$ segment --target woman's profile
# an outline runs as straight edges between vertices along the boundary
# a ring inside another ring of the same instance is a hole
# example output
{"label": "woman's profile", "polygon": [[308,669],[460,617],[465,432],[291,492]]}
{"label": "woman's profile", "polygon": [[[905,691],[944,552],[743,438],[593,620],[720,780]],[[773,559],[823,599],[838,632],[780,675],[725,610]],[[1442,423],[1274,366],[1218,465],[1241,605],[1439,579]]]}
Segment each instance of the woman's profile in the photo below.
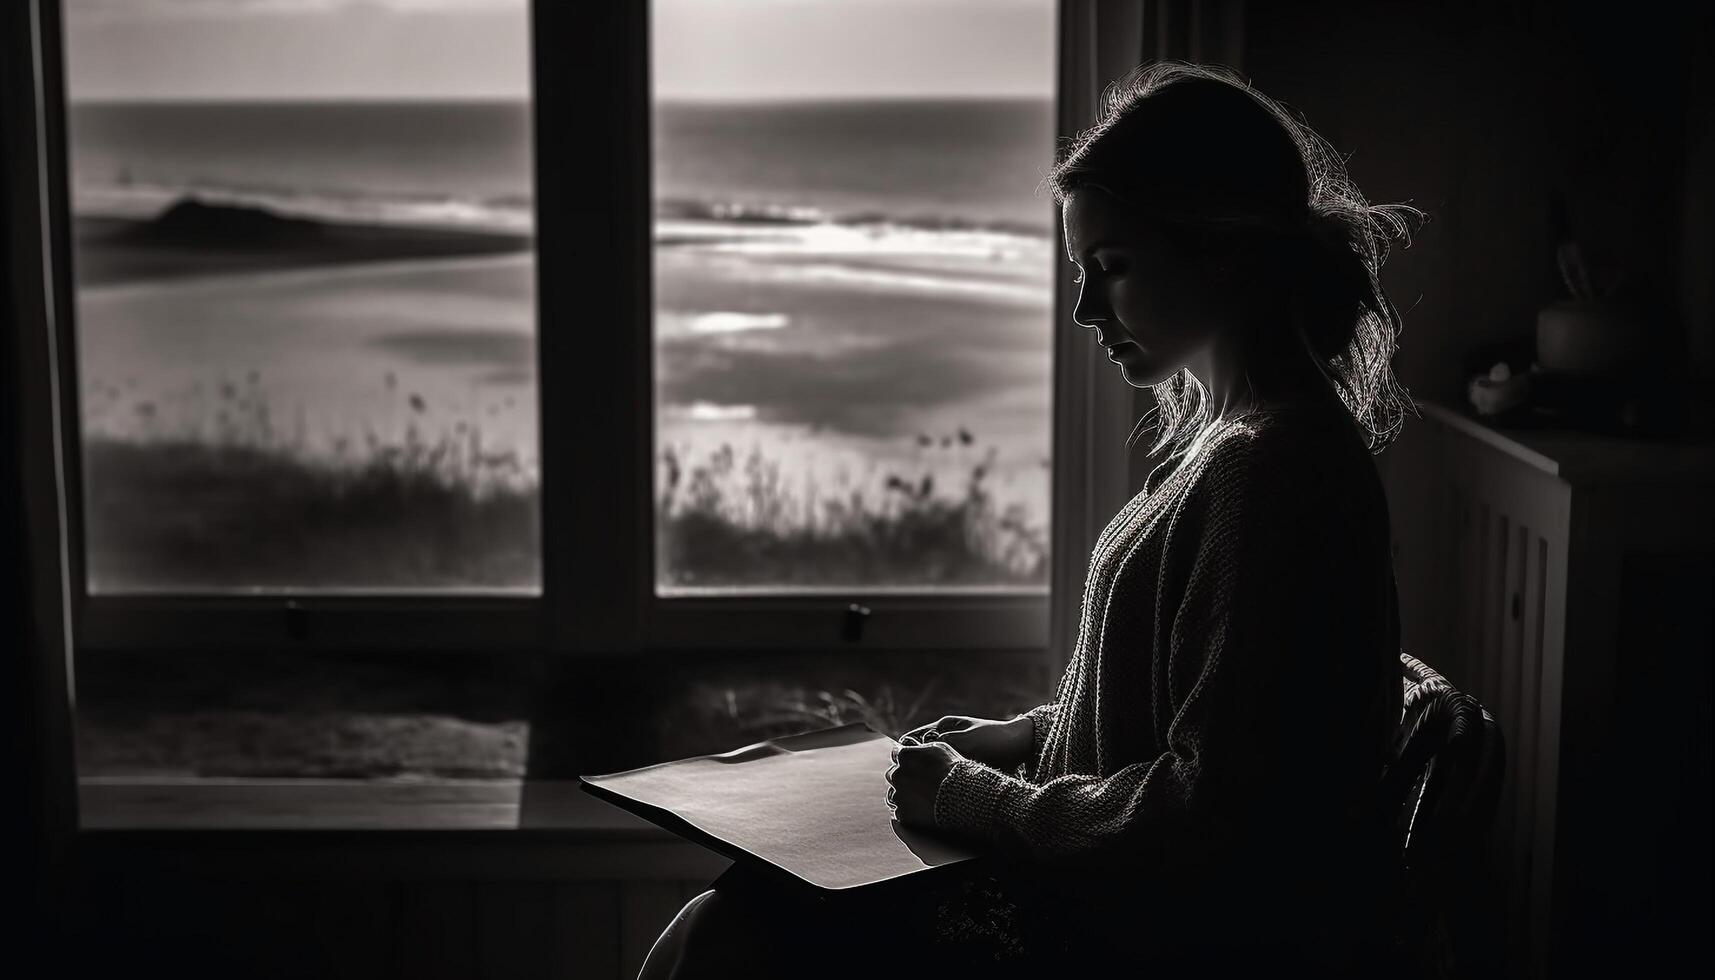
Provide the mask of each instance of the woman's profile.
{"label": "woman's profile", "polygon": [[999,858],[998,870],[898,904],[808,910],[734,871],[686,905],[659,938],[642,977],[886,975],[1081,975],[1099,964],[1143,976],[1241,965],[1363,976],[1384,944],[1398,851],[1377,786],[1401,712],[1398,620],[1387,506],[1372,458],[1396,437],[1411,403],[1391,371],[1401,320],[1378,279],[1389,238],[1405,234],[1411,207],[1369,204],[1346,175],[1341,157],[1296,116],[1225,68],[1157,61],[1109,88],[1100,121],[1065,147],[1049,177],[1079,292],[1074,315],[1132,386],[1152,388],[1154,429],[1148,478],[1096,540],[1085,581],[1077,640],[1052,699],[1008,721],[951,716],[903,735],[887,778],[898,822],[972,840]]}

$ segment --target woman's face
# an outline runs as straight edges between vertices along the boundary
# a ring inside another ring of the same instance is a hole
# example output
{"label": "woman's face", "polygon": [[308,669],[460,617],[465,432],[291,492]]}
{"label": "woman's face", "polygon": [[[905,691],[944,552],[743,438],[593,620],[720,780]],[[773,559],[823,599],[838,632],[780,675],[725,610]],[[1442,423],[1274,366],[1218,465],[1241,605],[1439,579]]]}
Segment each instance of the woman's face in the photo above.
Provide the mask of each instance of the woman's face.
{"label": "woman's face", "polygon": [[1201,377],[1220,317],[1209,272],[1143,222],[1128,218],[1117,201],[1100,188],[1086,186],[1075,189],[1065,198],[1062,209],[1063,229],[1069,259],[1079,271],[1079,296],[1073,315],[1075,323],[1098,330],[1098,341],[1107,348],[1128,382],[1139,387],[1160,383],[1188,365]]}

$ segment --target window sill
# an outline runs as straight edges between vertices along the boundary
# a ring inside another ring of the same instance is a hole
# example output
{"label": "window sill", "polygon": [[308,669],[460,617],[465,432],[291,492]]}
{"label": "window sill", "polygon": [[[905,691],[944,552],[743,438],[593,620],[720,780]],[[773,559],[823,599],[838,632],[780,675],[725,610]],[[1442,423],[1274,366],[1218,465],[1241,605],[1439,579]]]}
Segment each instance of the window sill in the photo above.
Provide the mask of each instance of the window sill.
{"label": "window sill", "polygon": [[645,841],[678,841],[675,835],[583,792],[575,780],[436,780],[393,782],[360,780],[167,777],[85,777],[79,780],[81,827],[84,831],[224,830],[308,831],[395,830],[422,831],[540,831],[562,836]]}
{"label": "window sill", "polygon": [[731,860],[585,794],[574,780],[382,782],[339,780],[125,776],[80,779],[82,830],[75,844],[76,860],[95,874],[150,880],[167,877],[197,881],[304,881],[583,882],[671,884],[672,889],[704,885],[731,866]]}

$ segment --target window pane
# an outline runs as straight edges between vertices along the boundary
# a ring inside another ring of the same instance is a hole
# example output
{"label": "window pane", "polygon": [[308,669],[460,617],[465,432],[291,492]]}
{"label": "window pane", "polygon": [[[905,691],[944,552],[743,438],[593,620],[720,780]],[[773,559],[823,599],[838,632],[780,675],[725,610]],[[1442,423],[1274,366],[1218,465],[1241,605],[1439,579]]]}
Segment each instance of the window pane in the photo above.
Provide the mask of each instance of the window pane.
{"label": "window pane", "polygon": [[521,0],[442,4],[267,4],[174,0],[145,4],[76,0],[67,3],[68,122],[83,433],[88,583],[94,593],[308,590],[539,591],[538,460],[527,3]]}
{"label": "window pane", "polygon": [[1037,187],[1053,159],[1054,0],[659,0],[653,5],[657,592],[830,587],[1046,587],[1050,474],[1052,203]]}

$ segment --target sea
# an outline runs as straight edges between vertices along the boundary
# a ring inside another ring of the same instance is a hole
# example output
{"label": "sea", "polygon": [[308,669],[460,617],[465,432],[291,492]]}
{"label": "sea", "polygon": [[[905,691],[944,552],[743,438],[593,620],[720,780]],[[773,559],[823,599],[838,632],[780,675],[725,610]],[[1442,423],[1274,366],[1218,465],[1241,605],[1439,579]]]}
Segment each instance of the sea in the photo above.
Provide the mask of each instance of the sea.
{"label": "sea", "polygon": [[[809,519],[830,495],[885,503],[902,482],[959,498],[977,473],[1000,508],[1015,508],[1025,523],[1045,527],[1048,514],[1052,281],[1065,263],[1052,254],[1053,205],[1041,185],[1054,150],[1051,103],[1032,99],[657,104],[654,113],[654,337],[659,494],[674,466],[730,480],[734,520],[759,520],[756,459]],[[535,278],[579,271],[539,269],[529,252],[80,285],[77,312],[85,430],[98,437],[138,439],[229,433],[234,386],[265,410],[266,435],[305,453],[351,453],[354,446],[457,433],[514,456],[528,475],[538,463],[535,340],[542,330],[611,330],[613,324],[537,322]],[[74,214],[147,218],[186,198],[253,207],[334,223],[531,232],[534,202],[530,106],[514,102],[73,103],[67,116]]]}

